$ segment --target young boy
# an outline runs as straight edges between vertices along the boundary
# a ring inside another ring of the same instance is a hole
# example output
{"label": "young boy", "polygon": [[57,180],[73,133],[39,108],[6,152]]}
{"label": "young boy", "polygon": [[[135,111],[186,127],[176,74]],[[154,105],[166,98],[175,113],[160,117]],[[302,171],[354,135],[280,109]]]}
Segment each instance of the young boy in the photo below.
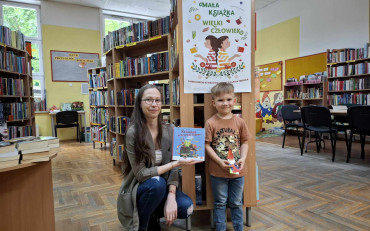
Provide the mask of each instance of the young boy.
{"label": "young boy", "polygon": [[[247,140],[251,136],[244,120],[234,115],[232,110],[236,102],[233,84],[222,82],[217,84],[211,89],[212,97],[212,103],[218,112],[208,120],[205,125],[206,137],[206,152],[210,158],[209,166],[211,178],[211,182],[214,198],[214,219],[216,227],[216,231],[226,231],[226,204],[230,209],[233,226],[235,231],[243,231],[243,215],[242,202],[244,183],[244,176],[246,171],[245,164],[248,148]],[[231,169],[237,170],[236,166],[240,169],[239,174],[233,174]],[[235,166],[233,167],[232,163],[235,159]]]}

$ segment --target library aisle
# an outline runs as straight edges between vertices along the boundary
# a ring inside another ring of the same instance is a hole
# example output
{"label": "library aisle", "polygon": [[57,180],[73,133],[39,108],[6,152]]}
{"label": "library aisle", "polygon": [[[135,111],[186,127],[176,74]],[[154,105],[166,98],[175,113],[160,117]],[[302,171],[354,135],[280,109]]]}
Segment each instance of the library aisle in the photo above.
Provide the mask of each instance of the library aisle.
{"label": "library aisle", "polygon": [[[365,156],[365,162],[355,155],[351,160],[351,164],[346,164],[341,157],[346,155],[343,150],[338,148],[338,159],[335,163],[326,160],[330,155],[330,147],[323,153],[317,153],[310,150],[301,157],[297,148],[281,148],[282,137],[273,138],[281,140],[279,144],[256,143],[256,155],[259,168],[259,190],[260,199],[259,206],[252,209],[252,228],[245,227],[245,230],[295,230],[299,229],[322,230],[370,230],[369,214],[370,188],[369,177],[370,173],[369,156]],[[93,149],[92,145],[88,143],[81,144],[74,141],[61,142],[62,151],[53,161],[54,202],[55,209],[56,230],[110,230],[115,231],[124,230],[117,219],[116,208],[116,197],[122,179],[119,167],[111,165],[111,157],[108,150]],[[211,231],[208,211],[196,211],[192,218],[192,230],[198,231],[202,230]],[[184,230],[185,220],[178,220],[170,229],[161,223],[163,231],[175,231]],[[287,136],[286,144],[296,141],[296,136]],[[228,230],[232,230],[232,224],[228,221]],[[356,142],[355,146],[360,146]]]}

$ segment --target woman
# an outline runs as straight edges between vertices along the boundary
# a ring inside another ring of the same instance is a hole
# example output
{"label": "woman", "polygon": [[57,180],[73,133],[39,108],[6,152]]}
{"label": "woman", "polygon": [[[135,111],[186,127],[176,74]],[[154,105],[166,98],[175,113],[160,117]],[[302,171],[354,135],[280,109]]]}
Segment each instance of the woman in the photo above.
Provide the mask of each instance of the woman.
{"label": "woman", "polygon": [[145,85],[139,91],[138,95],[136,96],[134,109],[129,126],[126,133],[126,140],[125,153],[123,156],[123,168],[124,178],[119,193],[117,204],[118,217],[123,226],[128,230],[160,230],[159,219],[164,215],[167,225],[171,225],[176,218],[185,218],[193,213],[193,209],[192,200],[183,193],[177,190],[178,184],[178,166],[191,165],[197,162],[193,160],[183,160],[171,162],[172,135],[173,131],[171,125],[166,125],[162,124],[161,113],[162,97],[160,91],[153,85]]}

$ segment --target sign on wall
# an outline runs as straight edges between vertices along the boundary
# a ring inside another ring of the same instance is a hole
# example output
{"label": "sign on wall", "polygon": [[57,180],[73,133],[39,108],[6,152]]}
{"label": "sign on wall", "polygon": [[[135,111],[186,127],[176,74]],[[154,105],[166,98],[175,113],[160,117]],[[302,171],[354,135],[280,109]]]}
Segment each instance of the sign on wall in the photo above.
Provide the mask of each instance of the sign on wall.
{"label": "sign on wall", "polygon": [[230,0],[226,1],[216,0],[202,1],[184,0],[182,9],[183,21],[183,36],[184,74],[184,93],[209,93],[211,88],[218,82],[229,82],[234,84],[235,92],[251,92],[251,5],[251,0]]}
{"label": "sign on wall", "polygon": [[282,90],[282,84],[283,80],[282,75],[282,61],[278,61],[278,62],[260,65],[256,67],[256,71],[259,78],[260,84],[259,82],[260,90],[261,92],[270,91],[278,91]]}
{"label": "sign on wall", "polygon": [[52,81],[69,82],[88,82],[87,75],[87,71],[89,68],[93,68],[97,67],[99,57],[99,53],[89,53],[77,52],[61,51],[51,50],[51,61],[52,77]]}

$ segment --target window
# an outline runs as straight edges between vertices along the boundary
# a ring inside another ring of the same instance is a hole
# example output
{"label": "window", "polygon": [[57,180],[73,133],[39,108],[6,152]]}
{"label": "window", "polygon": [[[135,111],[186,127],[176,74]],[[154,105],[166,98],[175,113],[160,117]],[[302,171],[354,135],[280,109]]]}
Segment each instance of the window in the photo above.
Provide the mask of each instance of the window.
{"label": "window", "polygon": [[16,3],[4,2],[0,2],[0,15],[2,15],[1,19],[1,24],[8,27],[12,30],[17,31],[21,31],[25,36],[25,41],[30,41],[32,50],[32,69],[34,92],[34,98],[43,98],[44,86],[43,64],[42,49],[42,40],[40,24],[40,13],[39,6],[35,5],[29,5]]}
{"label": "window", "polygon": [[128,21],[124,21],[120,20],[110,19],[106,18],[105,21],[105,35],[108,35],[108,32],[114,31],[119,29],[123,27],[129,26],[131,23]]}

